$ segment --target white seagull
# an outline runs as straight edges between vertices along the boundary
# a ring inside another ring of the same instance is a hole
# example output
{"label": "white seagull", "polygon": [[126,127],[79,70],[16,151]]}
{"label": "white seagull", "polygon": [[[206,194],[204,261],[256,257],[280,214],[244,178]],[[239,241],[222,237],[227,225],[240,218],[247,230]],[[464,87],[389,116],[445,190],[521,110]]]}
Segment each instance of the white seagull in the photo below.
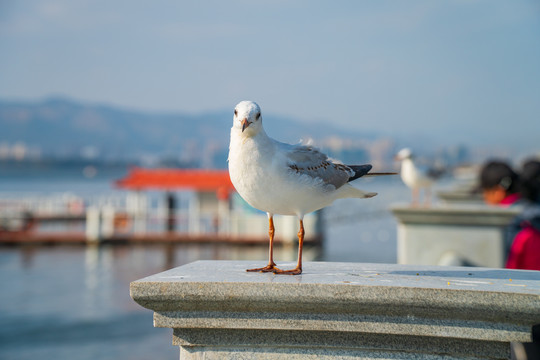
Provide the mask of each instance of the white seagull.
{"label": "white seagull", "polygon": [[[263,127],[260,107],[253,101],[242,101],[235,107],[228,159],[230,178],[237,191],[251,206],[267,213],[269,221],[269,264],[262,268],[250,269],[246,271],[272,272],[276,274],[302,274],[302,251],[304,235],[303,219],[304,215],[327,206],[337,199],[346,198],[369,198],[375,196],[375,192],[365,192],[352,186],[349,182],[365,175],[388,175],[389,173],[368,173],[372,166],[368,165],[350,166],[333,160],[313,147],[299,144],[293,145],[280,142],[269,137],[265,132]],[[299,243],[297,267],[290,270],[282,270],[277,267],[273,259],[273,247],[274,229],[273,214],[297,216],[301,225],[298,234]]]}
{"label": "white seagull", "polygon": [[426,167],[422,167],[416,164],[414,160],[414,156],[412,152],[409,148],[404,148],[397,153],[395,157],[396,160],[401,161],[401,168],[400,175],[402,180],[408,188],[409,187],[412,191],[412,204],[415,205],[419,203],[420,190],[424,188],[425,203],[429,204],[431,200],[431,188],[433,184],[440,176],[442,172],[434,168]]}

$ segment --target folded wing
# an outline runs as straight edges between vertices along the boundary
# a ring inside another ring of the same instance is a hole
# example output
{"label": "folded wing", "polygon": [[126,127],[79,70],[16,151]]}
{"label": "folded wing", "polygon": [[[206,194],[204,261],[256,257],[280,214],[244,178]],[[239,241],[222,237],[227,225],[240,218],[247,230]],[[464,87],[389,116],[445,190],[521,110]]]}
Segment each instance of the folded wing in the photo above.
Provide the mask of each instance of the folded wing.
{"label": "folded wing", "polygon": [[304,145],[293,145],[287,153],[288,166],[290,170],[299,174],[307,175],[311,177],[320,179],[326,184],[333,185],[336,189],[339,188],[355,177],[356,173],[351,167],[340,163],[330,158],[325,154],[313,147]]}

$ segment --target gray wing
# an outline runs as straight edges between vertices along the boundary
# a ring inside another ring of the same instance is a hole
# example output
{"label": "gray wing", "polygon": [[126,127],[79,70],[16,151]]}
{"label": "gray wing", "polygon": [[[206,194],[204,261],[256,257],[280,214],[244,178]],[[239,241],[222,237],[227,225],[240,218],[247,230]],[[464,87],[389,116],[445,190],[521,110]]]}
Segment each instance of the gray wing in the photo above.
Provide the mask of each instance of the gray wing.
{"label": "gray wing", "polygon": [[444,171],[440,168],[433,166],[423,165],[419,165],[415,164],[415,167],[416,165],[418,171],[423,175],[432,180],[436,180],[441,177],[444,173]]}
{"label": "gray wing", "polygon": [[440,168],[434,167],[432,167],[427,170],[427,176],[431,178],[432,179],[436,180],[443,176],[444,174],[444,170]]}
{"label": "gray wing", "polygon": [[304,145],[292,145],[287,153],[288,167],[294,172],[307,175],[313,178],[317,178],[322,179],[323,183],[333,185],[336,189],[339,188],[349,181],[349,179],[355,175],[354,171],[346,165],[339,163],[331,159],[325,154],[313,147]]}

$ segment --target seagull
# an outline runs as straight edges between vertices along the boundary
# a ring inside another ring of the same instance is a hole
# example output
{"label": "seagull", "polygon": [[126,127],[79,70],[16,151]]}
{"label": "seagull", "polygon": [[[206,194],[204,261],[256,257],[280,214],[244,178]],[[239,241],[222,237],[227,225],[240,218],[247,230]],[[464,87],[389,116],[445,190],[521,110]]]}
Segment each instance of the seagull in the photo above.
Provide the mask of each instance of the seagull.
{"label": "seagull", "polygon": [[428,204],[431,202],[431,187],[436,180],[441,176],[442,172],[438,169],[418,166],[414,161],[414,156],[410,148],[404,148],[397,153],[395,157],[396,160],[401,161],[401,170],[400,175],[402,180],[408,188],[409,187],[412,191],[412,204],[415,205],[419,202],[420,189],[424,189],[425,199],[425,203]]}
{"label": "seagull", "polygon": [[[278,274],[298,275],[302,273],[302,250],[305,231],[303,224],[304,215],[332,204],[335,200],[345,198],[370,198],[378,194],[373,192],[365,192],[352,186],[349,182],[365,175],[387,175],[391,173],[369,173],[372,165],[345,165],[338,161],[332,159],[317,149],[309,145],[298,144],[294,145],[280,142],[269,137],[263,128],[261,110],[257,103],[250,101],[242,101],[235,106],[233,124],[231,129],[228,161],[230,178],[236,190],[245,201],[255,208],[267,213],[269,221],[269,261],[267,266],[248,270],[254,272],[271,272]],[[296,216],[299,221],[298,241],[299,241],[297,266],[293,269],[287,270],[279,269],[273,259],[274,224],[273,219],[274,214]]]}

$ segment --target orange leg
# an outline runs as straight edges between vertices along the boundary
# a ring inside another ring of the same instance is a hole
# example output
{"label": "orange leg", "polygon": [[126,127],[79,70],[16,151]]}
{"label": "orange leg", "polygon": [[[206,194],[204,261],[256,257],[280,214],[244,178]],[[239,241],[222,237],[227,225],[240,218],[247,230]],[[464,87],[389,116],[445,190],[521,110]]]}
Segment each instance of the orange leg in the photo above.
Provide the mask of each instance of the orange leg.
{"label": "orange leg", "polygon": [[245,271],[252,272],[272,272],[276,270],[279,270],[276,266],[275,262],[273,260],[273,248],[274,236],[275,230],[273,220],[273,216],[269,214],[268,216],[269,218],[269,262],[267,266],[262,268],[248,269]]}
{"label": "orange leg", "polygon": [[298,253],[298,260],[296,268],[289,270],[285,270],[275,269],[273,272],[276,274],[294,275],[298,275],[302,273],[302,254],[304,235],[305,233],[302,219],[300,219],[300,228],[297,235],[298,235],[299,244]]}

